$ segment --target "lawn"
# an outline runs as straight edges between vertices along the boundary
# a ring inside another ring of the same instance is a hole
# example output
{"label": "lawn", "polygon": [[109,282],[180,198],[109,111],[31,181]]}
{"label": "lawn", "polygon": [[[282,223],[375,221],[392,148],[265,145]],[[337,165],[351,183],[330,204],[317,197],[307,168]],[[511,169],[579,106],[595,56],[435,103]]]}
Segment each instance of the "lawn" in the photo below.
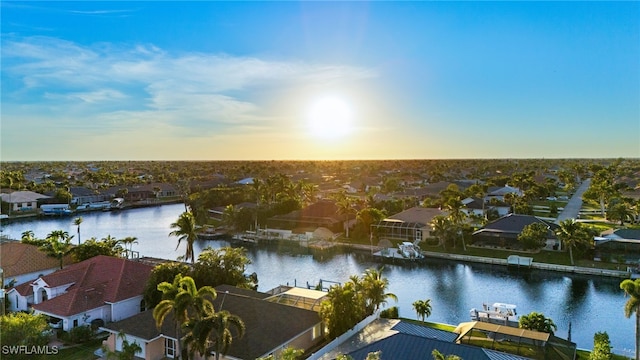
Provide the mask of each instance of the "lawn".
{"label": "lawn", "polygon": [[95,350],[101,347],[102,343],[102,339],[96,339],[91,341],[84,344],[78,345],[71,347],[60,349],[57,354],[53,354],[31,355],[25,358],[39,360],[50,360],[54,359],[67,360],[86,360],[97,359],[99,358],[93,354]]}

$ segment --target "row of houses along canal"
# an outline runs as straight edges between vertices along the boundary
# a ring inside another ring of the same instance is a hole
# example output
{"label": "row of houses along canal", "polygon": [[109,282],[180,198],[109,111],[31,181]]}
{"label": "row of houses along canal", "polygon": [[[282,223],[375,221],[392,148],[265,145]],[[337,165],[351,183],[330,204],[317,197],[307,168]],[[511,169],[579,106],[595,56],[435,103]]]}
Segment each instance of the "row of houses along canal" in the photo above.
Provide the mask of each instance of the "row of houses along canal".
{"label": "row of houses along canal", "polygon": [[[429,321],[456,324],[470,320],[470,308],[481,308],[483,303],[502,302],[517,304],[519,314],[527,314],[533,311],[540,312],[554,320],[558,327],[556,336],[568,338],[571,323],[571,339],[581,348],[592,349],[594,333],[604,331],[609,334],[614,352],[630,356],[634,345],[634,319],[624,318],[623,306],[626,300],[619,286],[620,278],[584,275],[538,270],[514,271],[500,265],[470,263],[456,260],[428,259],[418,265],[394,264],[385,265],[384,273],[390,282],[389,291],[399,296],[399,304],[389,303],[399,306],[400,317],[417,318],[411,304],[416,300],[431,299],[433,310]],[[282,284],[302,286],[315,286],[322,280],[345,282],[351,275],[362,274],[368,267],[379,266],[372,258],[370,252],[344,249],[325,252],[311,251],[296,244],[279,242],[246,246],[252,263],[247,270],[258,274],[260,291],[266,291]],[[134,248],[140,255],[174,260],[184,253],[183,244],[176,250],[177,238],[168,236],[171,225],[185,209],[183,203],[115,212],[96,212],[83,214],[81,240],[93,237],[100,239],[110,235],[116,238],[135,236],[138,242]],[[2,224],[2,236],[19,240],[23,231],[31,230],[41,239],[54,230],[64,230],[77,236],[72,217],[33,219]],[[215,248],[230,245],[226,240],[197,241],[195,245],[196,255],[207,246]],[[325,287],[332,283],[325,281]]]}

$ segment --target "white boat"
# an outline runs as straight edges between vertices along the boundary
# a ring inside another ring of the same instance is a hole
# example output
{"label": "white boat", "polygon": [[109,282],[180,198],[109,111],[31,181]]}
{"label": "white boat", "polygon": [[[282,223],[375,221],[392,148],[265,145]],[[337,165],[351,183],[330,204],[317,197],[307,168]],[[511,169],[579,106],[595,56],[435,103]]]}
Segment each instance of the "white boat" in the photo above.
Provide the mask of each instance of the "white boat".
{"label": "white boat", "polygon": [[417,247],[417,246],[410,242],[402,242],[399,246],[398,251],[404,258],[413,259],[419,259],[423,258],[423,254],[421,252]]}
{"label": "white boat", "polygon": [[110,203],[109,209],[112,210],[118,210],[123,208],[125,199],[121,198],[114,198]]}
{"label": "white boat", "polygon": [[497,302],[492,304],[483,303],[483,309],[472,308],[470,312],[471,320],[515,327],[518,327],[519,319],[516,308],[517,306],[513,304],[501,303]]}

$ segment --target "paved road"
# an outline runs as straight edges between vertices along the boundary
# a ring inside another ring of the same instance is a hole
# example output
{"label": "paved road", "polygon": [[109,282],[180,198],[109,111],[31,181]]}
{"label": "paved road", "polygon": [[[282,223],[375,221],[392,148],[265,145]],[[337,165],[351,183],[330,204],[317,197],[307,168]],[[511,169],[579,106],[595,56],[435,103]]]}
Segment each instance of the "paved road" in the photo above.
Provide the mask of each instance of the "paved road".
{"label": "paved road", "polygon": [[558,224],[562,221],[570,218],[577,219],[580,210],[583,202],[582,197],[583,193],[588,189],[591,183],[591,179],[589,178],[584,181],[577,189],[569,201],[565,206],[563,210],[559,215],[554,223]]}

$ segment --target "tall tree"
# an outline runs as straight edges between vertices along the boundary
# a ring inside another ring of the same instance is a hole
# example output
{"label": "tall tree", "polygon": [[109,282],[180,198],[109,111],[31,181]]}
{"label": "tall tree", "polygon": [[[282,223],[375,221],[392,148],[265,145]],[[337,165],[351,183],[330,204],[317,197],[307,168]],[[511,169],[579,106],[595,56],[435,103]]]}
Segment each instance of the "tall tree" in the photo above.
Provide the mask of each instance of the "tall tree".
{"label": "tall tree", "polygon": [[178,244],[175,250],[177,250],[183,240],[186,242],[185,260],[190,260],[194,264],[195,256],[193,246],[194,243],[197,238],[195,219],[192,212],[187,211],[182,213],[176,221],[170,225],[170,228],[175,229],[169,233],[169,236],[174,236],[178,237]]}
{"label": "tall tree", "polygon": [[344,225],[346,232],[346,237],[349,238],[349,219],[356,211],[352,201],[343,191],[336,196],[336,204],[338,208],[337,212],[339,215],[343,215],[345,220],[343,225]]}
{"label": "tall tree", "polygon": [[176,330],[178,334],[178,353],[182,353],[189,352],[184,347],[182,343],[181,327],[191,320],[199,320],[209,315],[214,313],[212,301],[216,298],[217,294],[213,288],[208,286],[197,288],[193,279],[188,276],[183,276],[179,274],[174,279],[172,283],[164,282],[159,284],[157,288],[163,293],[163,300],[153,309],[153,316],[156,322],[156,326],[160,328],[169,313],[173,314]]}
{"label": "tall tree", "polygon": [[358,292],[352,282],[347,282],[343,285],[337,285],[331,286],[327,294],[326,298],[322,301],[320,309],[320,315],[327,327],[327,335],[331,338],[335,338],[351,328],[364,318],[365,314],[365,303],[363,298]]}
{"label": "tall tree", "polygon": [[556,229],[555,233],[558,238],[564,245],[569,251],[571,265],[574,266],[575,264],[573,256],[573,251],[575,247],[588,240],[587,236],[588,233],[582,228],[582,224],[577,222],[575,219],[572,218],[561,221],[559,225],[560,227]]}
{"label": "tall tree", "polygon": [[60,268],[61,270],[63,267],[63,263],[64,257],[71,253],[74,249],[72,243],[71,245],[71,240],[73,236],[69,236],[68,232],[60,230],[55,230],[48,234],[45,242],[40,246],[40,250],[44,251],[48,256],[58,259]]}
{"label": "tall tree", "polygon": [[439,239],[440,243],[446,252],[446,243],[450,237],[454,227],[450,219],[442,215],[438,215],[433,218],[431,222],[432,233],[435,237]]}
{"label": "tall tree", "polygon": [[82,217],[78,217],[74,219],[73,223],[76,227],[77,226],[78,244],[79,245],[81,244],[80,231],[80,226],[83,221],[83,219]]}
{"label": "tall tree", "polygon": [[138,244],[137,237],[128,236],[120,240],[118,240],[118,242],[123,244],[127,259],[128,258],[133,258],[133,252],[132,250],[133,244]]}
{"label": "tall tree", "polygon": [[196,262],[193,267],[193,278],[201,285],[217,286],[223,284],[246,288],[255,289],[258,285],[257,275],[245,275],[247,265],[251,264],[251,260],[246,256],[246,249],[240,248],[225,247],[218,249],[207,247],[200,253]]}
{"label": "tall tree", "polygon": [[421,320],[423,322],[425,322],[425,318],[429,317],[431,314],[432,308],[430,299],[425,299],[427,300],[417,300],[412,303],[412,305],[417,315]]}
{"label": "tall tree", "polygon": [[620,226],[624,226],[624,222],[628,220],[631,221],[633,220],[633,212],[630,205],[622,201],[617,202],[617,203],[610,205],[608,209],[606,214],[608,219],[615,221],[620,221]]}
{"label": "tall tree", "polygon": [[389,284],[389,280],[382,276],[383,268],[378,269],[370,268],[364,272],[361,281],[367,314],[372,314],[380,308],[380,306],[387,303],[387,299],[391,299],[397,302],[398,298],[395,294],[387,292]]}
{"label": "tall tree", "polygon": [[193,355],[196,351],[202,356],[206,356],[212,349],[215,353],[216,360],[220,360],[220,355],[225,355],[234,338],[232,328],[234,329],[238,337],[243,337],[246,329],[244,323],[241,318],[224,310],[209,314],[201,319],[194,318],[188,321],[184,327],[187,332],[185,339],[185,343],[189,348],[189,352]]}
{"label": "tall tree", "polygon": [[626,302],[624,308],[624,314],[629,319],[634,312],[636,316],[635,332],[636,340],[635,359],[640,360],[640,279],[630,280],[632,279],[626,279],[621,282],[620,287],[629,298]]}

